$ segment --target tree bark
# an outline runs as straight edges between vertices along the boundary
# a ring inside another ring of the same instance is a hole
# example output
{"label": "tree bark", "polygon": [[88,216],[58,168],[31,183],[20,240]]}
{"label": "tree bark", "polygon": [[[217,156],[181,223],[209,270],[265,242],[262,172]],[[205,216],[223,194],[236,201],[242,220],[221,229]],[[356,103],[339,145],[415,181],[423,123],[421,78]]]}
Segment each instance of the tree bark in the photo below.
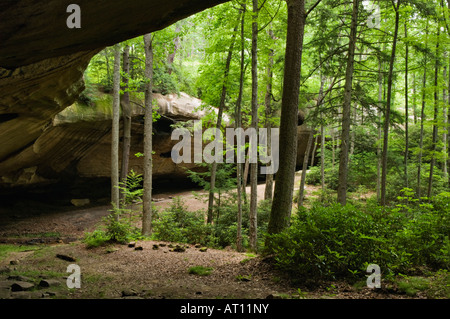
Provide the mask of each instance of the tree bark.
{"label": "tree bark", "polygon": [[[245,17],[246,7],[244,3],[242,11],[241,32],[240,73],[239,92],[238,97],[236,103],[236,115],[235,128],[240,128],[242,125],[242,120],[241,107],[243,94],[243,90],[245,67],[244,68],[245,58]],[[239,252],[243,251],[242,236],[242,176],[243,164],[238,162],[236,167],[237,173],[237,204],[238,208],[237,217],[237,229],[236,244],[236,248]]]}
{"label": "tree bark", "polygon": [[[230,45],[228,53],[225,67],[224,78],[223,82],[217,120],[216,125],[216,129],[221,130],[223,113],[225,106],[225,102],[227,91],[227,83],[231,62],[231,60],[235,42],[237,28],[238,24],[234,29],[234,31],[231,45]],[[218,163],[214,160],[211,165],[210,186],[208,204],[207,223],[212,223],[213,219],[214,198],[216,177]],[[218,138],[217,136],[214,138]],[[240,22],[240,15],[239,20]]]}
{"label": "tree bark", "polygon": [[[408,102],[409,102],[408,98],[409,94],[408,89],[408,73],[409,47],[406,41],[405,48],[405,147],[404,162],[405,168],[404,166],[405,183],[406,187],[409,187],[408,174],[408,166],[409,146],[409,106]],[[407,30],[407,24],[405,20],[404,27],[405,37],[406,39],[408,35]]]}
{"label": "tree bark", "polygon": [[378,107],[377,116],[378,120],[377,127],[377,131],[378,135],[377,140],[378,140],[377,147],[377,183],[376,187],[377,193],[377,201],[380,202],[381,190],[381,138],[382,134],[381,127],[381,118],[382,118],[381,114],[383,94],[383,80],[382,65],[382,61],[380,57],[379,61],[378,88]]}
{"label": "tree bark", "polygon": [[[265,125],[267,129],[267,151],[268,155],[271,154],[271,132],[272,124],[271,126],[272,108],[271,104],[272,96],[272,84],[273,78],[274,50],[270,48],[269,53],[269,58],[267,70],[268,82],[267,81],[265,100],[265,111],[266,121]],[[272,201],[273,185],[273,174],[267,174],[266,177],[265,193],[264,198],[266,200]],[[270,38],[274,38],[272,30],[270,28],[269,33]]]}
{"label": "tree bark", "polygon": [[342,122],[341,147],[339,169],[339,176],[337,200],[342,205],[346,204],[347,191],[348,169],[350,140],[351,110],[352,87],[354,66],[354,62],[355,48],[356,48],[358,11],[359,0],[353,0],[353,6],[351,27],[349,39],[349,45],[344,94]]}
{"label": "tree bark", "polygon": [[[129,165],[129,161],[131,142],[131,115],[130,96],[128,90],[128,79],[130,71],[129,54],[130,47],[126,45],[123,52],[123,65],[122,67],[124,75],[122,81],[124,84],[123,89],[123,93],[121,101],[122,110],[123,126],[122,158],[121,173],[120,179],[122,187],[125,188],[127,179]],[[124,196],[124,190],[121,194],[122,200]]]}
{"label": "tree bark", "polygon": [[144,170],[143,193],[143,206],[142,229],[142,234],[149,237],[152,233],[152,220],[153,216],[152,207],[152,142],[153,120],[152,96],[153,74],[153,59],[152,36],[151,34],[145,34],[144,37],[145,59],[145,77],[148,81],[145,86],[145,97],[144,142]]}
{"label": "tree bark", "polygon": [[268,227],[268,233],[273,234],[278,233],[285,229],[289,224],[291,214],[296,163],[297,147],[297,137],[299,94],[304,32],[306,18],[305,5],[304,0],[287,0],[288,10],[288,22],[286,48],[284,72],[282,100],[280,124],[279,169],[276,175],[276,180],[273,200]]}
{"label": "tree bark", "polygon": [[402,0],[398,0],[395,9],[396,12],[395,21],[394,37],[390,61],[388,77],[387,98],[385,114],[383,133],[383,140],[382,163],[381,190],[381,205],[384,206],[386,205],[386,190],[387,168],[388,147],[388,143],[390,122],[390,118],[392,98],[392,93],[393,71],[396,53],[396,48],[398,35],[399,23],[399,7]]}
{"label": "tree bark", "polygon": [[[444,104],[447,103],[447,87],[445,86],[447,77],[447,67],[448,66],[444,65],[443,76],[444,85],[443,92],[443,100],[444,102],[443,113],[444,129],[442,137],[443,145],[443,152],[446,157],[447,151],[447,136],[448,134],[446,129],[445,129],[448,125],[448,120],[447,116],[448,109],[447,111],[447,106]],[[443,164],[443,174],[444,180],[448,180],[448,169],[447,160],[444,159]]]}
{"label": "tree bark", "polygon": [[[424,125],[425,117],[426,95],[426,88],[427,66],[427,56],[428,55],[424,54],[424,70],[422,86],[422,100],[421,113],[420,126],[419,145],[418,164],[417,171],[418,169],[417,180],[417,197],[420,201],[421,195],[421,171],[423,152],[423,143]],[[426,48],[428,48],[428,23],[427,21],[426,34],[427,37],[426,42]]]}
{"label": "tree bark", "polygon": [[115,57],[114,63],[113,82],[113,108],[112,129],[111,152],[111,200],[114,205],[119,208],[119,139],[120,111],[120,65],[121,59],[120,44],[116,44],[114,47]]}
{"label": "tree bark", "polygon": [[427,195],[430,199],[432,195],[432,188],[434,167],[436,162],[436,153],[438,138],[438,125],[437,121],[438,111],[438,102],[439,104],[438,95],[438,84],[439,62],[439,51],[440,29],[440,25],[438,22],[437,31],[436,56],[435,59],[435,67],[434,90],[434,115],[433,122],[432,145],[432,154],[431,158],[429,178]]}
{"label": "tree bark", "polygon": [[[258,0],[253,0],[252,35],[252,47],[251,51],[252,59],[252,85],[251,114],[252,114],[251,127],[258,131],[258,88],[257,59],[258,37]],[[257,192],[258,165],[257,161],[254,163],[250,163],[250,184],[251,190],[250,199],[249,222],[249,248],[253,251],[257,251]],[[257,141],[251,141],[254,143]]]}
{"label": "tree bark", "polygon": [[[450,168],[450,60],[449,58],[448,78],[448,82],[447,99],[448,97],[447,106],[447,166],[449,170]],[[450,172],[448,175],[448,186],[450,189]],[[450,8],[450,0],[448,0],[449,6],[449,10]],[[450,55],[449,53],[449,57],[450,59]]]}
{"label": "tree bark", "polygon": [[[173,70],[173,64],[175,57],[177,51],[180,45],[180,37],[177,33],[177,35],[173,41],[174,43],[174,51],[168,55],[167,61],[168,67],[168,74],[172,74]],[[175,32],[178,33],[182,30],[181,29],[179,23],[177,23],[176,26]]]}
{"label": "tree bark", "polygon": [[322,123],[320,128],[321,140],[321,183],[322,193],[324,193],[325,189],[325,133],[324,126]]}
{"label": "tree bark", "polygon": [[310,136],[309,135],[306,151],[304,157],[302,168],[302,172],[300,184],[299,189],[299,194],[297,203],[298,207],[304,206],[303,205],[304,193],[304,189],[306,178],[306,173],[308,166],[308,161],[312,146],[315,132],[316,131],[312,130]]}
{"label": "tree bark", "polygon": [[102,51],[103,53],[105,58],[106,68],[107,78],[107,82],[108,86],[111,85],[111,77],[110,70],[109,59],[109,55],[108,57],[109,52],[108,48],[106,48]]}

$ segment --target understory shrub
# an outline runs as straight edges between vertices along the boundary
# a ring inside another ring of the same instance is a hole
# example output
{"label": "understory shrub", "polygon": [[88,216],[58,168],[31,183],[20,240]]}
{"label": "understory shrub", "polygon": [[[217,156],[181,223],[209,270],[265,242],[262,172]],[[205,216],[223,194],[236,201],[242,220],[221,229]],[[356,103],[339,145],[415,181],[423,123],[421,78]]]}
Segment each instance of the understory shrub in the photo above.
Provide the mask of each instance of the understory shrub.
{"label": "understory shrub", "polygon": [[187,211],[182,201],[179,197],[175,197],[170,208],[157,214],[157,216],[153,222],[154,238],[160,240],[183,243],[198,243],[204,245],[210,244],[212,230],[210,226],[205,224],[204,219],[204,214],[200,211],[193,212]]}
{"label": "understory shrub", "polygon": [[[159,213],[153,222],[154,238],[160,240],[184,243],[199,244],[206,246],[218,248],[223,248],[229,246],[235,246],[236,242],[237,226],[237,210],[236,195],[231,193],[227,196],[222,198],[220,207],[215,207],[214,216],[214,220],[212,224],[206,224],[205,211],[201,210],[193,212],[188,211],[183,201],[179,198],[174,198],[171,206],[166,210]],[[261,200],[258,204],[258,242],[261,248],[264,243],[264,239],[270,214],[270,202]],[[249,207],[243,203],[242,226],[242,234],[244,247],[248,244],[248,229],[249,225],[248,212]]]}
{"label": "understory shrub", "polygon": [[135,226],[135,221],[136,217],[133,211],[128,209],[113,207],[113,208],[110,214],[102,219],[103,223],[97,227],[94,231],[85,233],[83,241],[84,240],[88,248],[97,247],[109,243],[125,243],[132,240],[143,238],[140,229]]}
{"label": "understory shrub", "polygon": [[432,200],[428,205],[418,204],[407,212],[401,207],[385,208],[371,204],[363,208],[350,205],[343,206],[336,204],[324,207],[317,203],[310,209],[301,208],[293,218],[291,226],[284,232],[270,236],[268,251],[274,254],[276,265],[283,270],[299,277],[331,279],[338,277],[363,277],[369,264],[378,264],[385,276],[400,273],[407,273],[423,267],[434,269],[448,269],[450,245],[449,241],[450,225],[449,219],[450,193],[443,193]]}

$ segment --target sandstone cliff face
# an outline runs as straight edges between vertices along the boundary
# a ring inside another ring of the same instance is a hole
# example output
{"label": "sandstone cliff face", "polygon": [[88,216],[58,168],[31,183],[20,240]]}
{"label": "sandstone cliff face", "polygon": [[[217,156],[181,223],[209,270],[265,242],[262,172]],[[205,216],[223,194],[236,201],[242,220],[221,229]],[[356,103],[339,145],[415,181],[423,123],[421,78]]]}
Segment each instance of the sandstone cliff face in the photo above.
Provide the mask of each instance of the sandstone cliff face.
{"label": "sandstone cliff face", "polygon": [[[72,114],[71,109],[76,105],[72,106],[54,116],[54,120],[46,126],[44,130],[38,131],[38,137],[29,145],[0,163],[0,186],[12,186],[56,183],[62,178],[74,176],[85,178],[110,177],[111,131],[111,119],[109,114],[101,110],[90,112],[88,117],[84,113]],[[204,112],[196,110],[202,101],[181,93],[167,95],[155,94],[161,119],[154,124],[155,129],[153,138],[154,152],[154,178],[175,178],[186,177],[185,168],[193,169],[195,165],[177,165],[173,163],[170,154],[172,147],[179,141],[172,141],[170,125],[178,121],[199,120],[204,116]],[[143,151],[143,109],[135,105],[133,109],[132,136],[130,158],[130,168],[139,173],[143,173],[143,164],[142,159],[134,155]]]}
{"label": "sandstone cliff face", "polygon": [[[55,115],[53,121],[47,124],[43,130],[38,131],[39,135],[33,142],[0,163],[0,187],[33,186],[52,184],[79,178],[90,179],[102,178],[106,180],[111,176],[111,116],[110,109],[102,109],[99,105],[87,107],[83,107],[76,103]],[[195,170],[200,169],[194,164],[175,164],[171,157],[172,147],[180,141],[171,139],[172,125],[178,121],[201,120],[207,112],[197,109],[203,103],[198,99],[181,92],[180,94],[163,95],[156,93],[152,96],[157,102],[160,119],[154,123],[153,148],[153,177],[155,181],[179,181],[187,178],[186,169]],[[143,158],[135,155],[143,152],[144,136],[143,131],[144,117],[144,110],[138,106],[139,102],[132,105],[132,118],[131,147],[129,161],[129,169],[141,174],[143,173]],[[298,162],[301,166],[310,130],[303,126],[299,126]],[[224,123],[229,122],[229,118],[224,114]],[[192,144],[191,153],[195,153]]]}
{"label": "sandstone cliff face", "polygon": [[[81,29],[69,29],[66,24],[67,6],[74,2],[67,0],[51,0],[43,2],[39,0],[0,1],[0,175],[1,183],[9,183],[21,181],[42,181],[42,175],[53,177],[53,173],[63,172],[66,168],[67,152],[78,145],[81,149],[73,153],[75,160],[81,158],[86,151],[83,145],[94,143],[104,137],[107,123],[100,124],[88,135],[81,137],[81,132],[86,129],[85,124],[79,123],[79,128],[53,125],[53,117],[74,102],[84,88],[83,73],[92,57],[104,47],[146,33],[161,29],[179,20],[197,12],[226,1],[222,0],[137,0],[130,1],[110,0],[80,0],[76,2],[81,8]],[[75,143],[70,148],[67,143]]]}
{"label": "sandstone cliff face", "polygon": [[[131,1],[111,0],[80,0],[76,2],[81,8],[81,29],[67,29],[66,24],[67,14],[66,9],[72,0],[49,0],[44,3],[39,0],[0,1],[0,188],[15,186],[52,184],[64,179],[69,181],[75,177],[109,177],[110,132],[111,122],[108,117],[90,118],[69,118],[67,107],[73,104],[84,88],[83,74],[91,58],[104,47],[146,33],[161,29],[185,17],[228,0],[135,0]],[[154,149],[154,178],[175,178],[185,174],[185,168],[175,165],[170,157],[170,152],[176,141],[171,141],[168,127],[173,120],[182,121],[201,118],[204,114],[193,111],[200,101],[184,95],[156,96],[162,114],[166,117],[155,124]],[[140,172],[141,162],[134,154],[142,151],[142,112],[136,109],[133,119],[133,137],[130,164],[130,168]]]}

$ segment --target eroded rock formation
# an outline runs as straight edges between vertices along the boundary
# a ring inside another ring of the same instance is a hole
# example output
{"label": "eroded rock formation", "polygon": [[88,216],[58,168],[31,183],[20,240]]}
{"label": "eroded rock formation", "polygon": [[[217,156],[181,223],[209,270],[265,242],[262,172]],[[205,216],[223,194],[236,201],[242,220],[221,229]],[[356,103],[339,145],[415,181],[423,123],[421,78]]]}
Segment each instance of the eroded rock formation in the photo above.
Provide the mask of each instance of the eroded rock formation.
{"label": "eroded rock formation", "polygon": [[[161,29],[179,20],[197,12],[226,1],[222,0],[137,0],[130,1],[110,0],[80,0],[76,2],[81,8],[81,29],[69,29],[66,24],[68,5],[74,2],[67,0],[51,0],[43,2],[38,0],[0,1],[0,175],[4,181],[19,180],[24,172],[18,172],[17,169],[27,169],[26,175],[32,179],[38,179],[37,170],[46,170],[39,165],[50,160],[48,166],[57,171],[63,166],[60,159],[66,157],[64,153],[67,135],[75,136],[74,129],[65,130],[64,126],[54,127],[52,123],[53,117],[74,102],[84,88],[83,73],[92,57],[104,47],[149,32]],[[101,138],[105,132],[100,123],[96,130],[90,135],[80,138],[77,143],[81,146],[84,140],[95,140]],[[46,137],[55,135],[55,131],[59,131],[60,138],[45,144]],[[53,154],[46,151],[59,148],[61,153]],[[48,154],[43,157],[39,154]]]}
{"label": "eroded rock formation", "polygon": [[[76,177],[109,177],[110,122],[109,117],[89,118],[71,118],[66,115],[71,110],[62,111],[74,103],[84,88],[83,74],[91,58],[104,47],[146,33],[158,30],[199,11],[226,1],[222,0],[135,0],[131,1],[109,0],[80,0],[76,2],[81,8],[81,29],[69,29],[66,25],[67,14],[66,9],[72,0],[49,0],[44,3],[38,0],[0,1],[0,188],[15,186],[52,184],[62,180],[72,181]],[[170,157],[170,152],[176,141],[171,141],[168,127],[173,120],[182,121],[201,118],[202,113],[192,113],[199,101],[183,95],[179,96],[156,96],[163,118],[155,125],[154,148],[156,153],[154,157],[154,177],[174,178],[185,174],[185,167],[175,165]],[[132,146],[130,162],[130,169],[140,170],[140,161],[134,154],[142,151],[142,113],[137,109],[133,117]]]}

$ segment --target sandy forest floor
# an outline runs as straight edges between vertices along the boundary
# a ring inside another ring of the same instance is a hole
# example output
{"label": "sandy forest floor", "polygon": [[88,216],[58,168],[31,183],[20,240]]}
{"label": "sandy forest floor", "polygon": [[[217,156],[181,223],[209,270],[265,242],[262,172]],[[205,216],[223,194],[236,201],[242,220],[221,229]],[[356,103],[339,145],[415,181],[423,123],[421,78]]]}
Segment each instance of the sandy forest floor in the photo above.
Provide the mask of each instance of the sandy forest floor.
{"label": "sandy forest floor", "polygon": [[[244,253],[239,253],[230,249],[218,250],[209,248],[204,252],[192,245],[182,245],[186,248],[184,252],[171,252],[171,243],[143,241],[135,243],[141,250],[119,244],[89,249],[80,241],[85,231],[93,231],[103,216],[109,215],[109,206],[100,206],[91,206],[57,212],[23,213],[0,214],[0,243],[7,244],[22,245],[21,252],[12,252],[0,257],[0,298],[164,298],[168,299],[181,298],[197,299],[234,298],[240,299],[255,298],[340,298],[345,299],[364,298],[410,298],[403,294],[399,294],[392,287],[373,290],[363,286],[358,288],[342,282],[325,283],[315,287],[309,287],[300,283],[292,284],[291,279],[278,272],[262,257]],[[181,196],[189,209],[194,210],[204,207],[205,203],[197,199],[190,191],[174,194],[157,194],[156,205],[162,208],[171,204],[171,197]],[[81,289],[68,289],[66,283],[68,265],[74,263],[80,266],[81,274]],[[196,266],[210,267],[211,272],[208,276],[202,276],[188,273],[189,268]],[[10,289],[12,281],[33,283],[34,287],[20,288]],[[55,282],[46,287],[39,287],[39,282],[50,278]],[[263,196],[264,185],[260,185],[260,195]],[[307,186],[307,194],[312,192],[314,188]],[[73,258],[73,260],[64,260],[64,256]]]}

